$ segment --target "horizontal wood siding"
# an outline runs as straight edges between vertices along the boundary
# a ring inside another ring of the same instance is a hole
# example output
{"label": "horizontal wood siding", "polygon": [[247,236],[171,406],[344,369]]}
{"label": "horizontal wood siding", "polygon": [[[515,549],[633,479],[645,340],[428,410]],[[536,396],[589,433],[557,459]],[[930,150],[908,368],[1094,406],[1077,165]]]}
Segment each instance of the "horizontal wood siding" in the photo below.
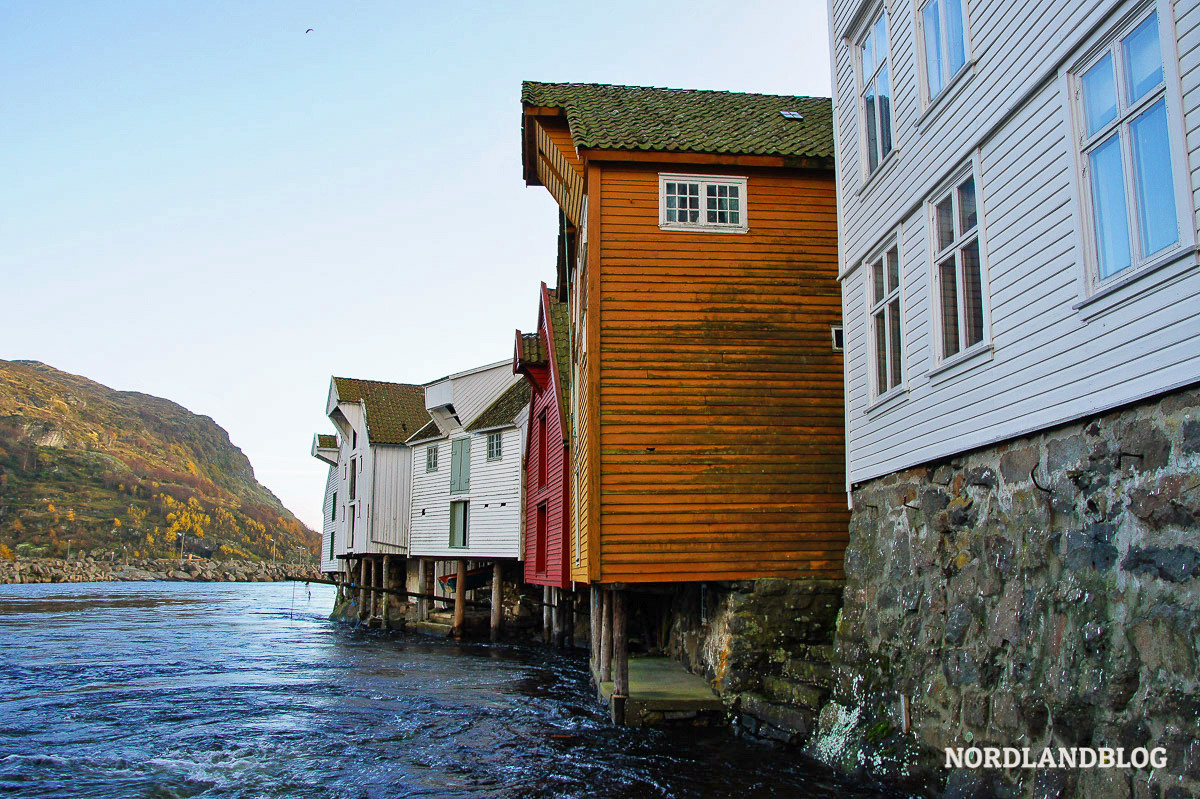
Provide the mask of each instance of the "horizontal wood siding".
{"label": "horizontal wood siding", "polygon": [[837,273],[833,176],[781,170],[701,168],[696,173],[746,175],[749,234],[663,231],[658,228],[658,171],[689,172],[685,169],[606,165],[602,184],[599,264],[600,340],[589,355],[601,358],[599,386],[586,394],[598,402],[601,429],[599,579],[604,583],[818,576],[840,578],[848,521],[844,491],[842,358],[832,350],[830,328],[842,318]]}
{"label": "horizontal wood siding", "polygon": [[[567,450],[564,445],[557,393],[550,381],[549,368],[539,369],[540,389],[533,394],[528,428],[525,464],[525,581],[532,584],[566,587],[570,584],[570,565],[567,558],[569,547]],[[546,509],[546,562],[544,571],[537,571],[537,526],[538,508],[544,505]],[[544,482],[539,483],[540,458],[545,452]],[[539,419],[545,413],[545,446],[539,438],[542,431]],[[545,344],[545,327],[539,331]]]}
{"label": "horizontal wood siding", "polygon": [[[415,557],[464,558],[519,558],[521,551],[521,456],[522,452],[521,429],[514,427],[502,429],[502,456],[500,460],[487,461],[486,433],[470,434],[470,488],[469,492],[450,494],[450,441],[439,442],[439,470],[430,474],[424,471],[425,444],[416,448],[419,467],[414,470],[412,524],[410,534],[410,555]],[[450,507],[451,501],[470,501],[468,547],[449,547]]]}
{"label": "horizontal wood siding", "polygon": [[[1135,6],[1131,3],[1040,0],[1031,3],[1011,1],[968,5],[975,67],[960,89],[919,119],[914,30],[903,10],[890,24],[895,154],[870,183],[862,187],[852,47],[840,39],[834,40],[839,179],[842,183],[841,229],[849,431],[849,479],[858,482],[1082,417],[1200,379],[1200,273],[1194,253],[1092,306],[1075,308],[1086,296],[1080,193],[1085,190],[1076,168],[1066,68],[1082,53],[1087,37]],[[937,182],[973,154],[978,146],[981,237],[990,309],[991,349],[977,357],[939,371],[933,331],[932,275],[925,204]],[[869,353],[865,274],[856,265],[882,237],[900,229],[905,387],[895,399],[873,407],[868,383]],[[1200,2],[1174,3],[1189,162],[1178,177],[1200,187]],[[858,3],[835,2],[835,31],[844,29]]]}
{"label": "horizontal wood siding", "polygon": [[[332,572],[340,570],[339,562],[336,557],[340,550],[336,535],[337,531],[337,524],[334,518],[334,504],[339,481],[339,472],[336,466],[330,465],[328,469],[326,487],[322,508],[322,538],[320,555],[322,572]],[[331,558],[331,541],[333,554]]]}

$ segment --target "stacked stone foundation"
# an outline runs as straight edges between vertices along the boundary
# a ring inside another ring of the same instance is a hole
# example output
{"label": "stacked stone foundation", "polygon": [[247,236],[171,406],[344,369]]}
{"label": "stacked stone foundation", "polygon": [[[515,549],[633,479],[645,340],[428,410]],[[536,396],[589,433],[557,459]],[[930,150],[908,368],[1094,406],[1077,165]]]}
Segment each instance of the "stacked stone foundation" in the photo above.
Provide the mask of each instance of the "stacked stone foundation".
{"label": "stacked stone foundation", "polygon": [[[952,797],[1047,797],[1180,799],[1200,793],[1200,393],[1196,387],[922,468],[911,469],[856,486],[846,562],[847,583],[833,654],[833,700],[823,709],[811,751],[842,768],[936,789]],[[945,747],[1030,747],[1036,756],[1045,747],[1163,748],[1167,765],[1158,769],[1032,769],[946,768]]]}

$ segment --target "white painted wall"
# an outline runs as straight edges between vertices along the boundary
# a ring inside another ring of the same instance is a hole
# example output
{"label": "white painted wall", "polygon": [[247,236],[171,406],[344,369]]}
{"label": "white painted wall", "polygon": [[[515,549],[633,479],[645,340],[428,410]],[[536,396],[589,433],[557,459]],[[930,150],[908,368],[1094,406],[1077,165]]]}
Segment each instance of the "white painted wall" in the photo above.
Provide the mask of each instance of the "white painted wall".
{"label": "white painted wall", "polygon": [[412,483],[411,471],[412,455],[409,447],[401,445],[372,445],[371,450],[371,470],[372,478],[370,510],[371,514],[371,544],[383,545],[378,551],[393,553],[404,552],[407,540]]}
{"label": "white painted wall", "polygon": [[321,571],[326,573],[340,570],[340,562],[334,557],[339,551],[339,542],[336,536],[336,522],[333,518],[334,502],[338,484],[338,467],[334,465],[329,465],[323,505],[323,517],[321,551]]}
{"label": "white painted wall", "polygon": [[[1070,420],[1200,380],[1200,268],[1186,240],[1195,238],[1195,215],[1176,256],[1162,268],[1084,306],[1075,307],[1088,298],[1075,146],[1067,73],[1097,37],[1135,4],[1108,0],[1005,0],[967,3],[974,67],[927,111],[920,107],[917,88],[916,3],[894,0],[888,4],[895,153],[866,183],[860,160],[857,91],[850,24],[876,6],[856,0],[832,0],[837,162],[847,389],[849,482],[853,483]],[[935,370],[931,265],[925,202],[939,183],[971,158],[978,163],[982,242],[990,302],[991,349],[943,371]],[[861,262],[885,236],[900,231],[905,385],[894,399],[871,406],[865,276]],[[1175,84],[1183,97],[1177,135],[1187,142],[1186,168],[1177,175],[1194,198],[1200,174],[1200,0],[1159,1],[1156,6],[1168,32],[1178,26],[1179,75],[1168,65],[1168,104]]]}

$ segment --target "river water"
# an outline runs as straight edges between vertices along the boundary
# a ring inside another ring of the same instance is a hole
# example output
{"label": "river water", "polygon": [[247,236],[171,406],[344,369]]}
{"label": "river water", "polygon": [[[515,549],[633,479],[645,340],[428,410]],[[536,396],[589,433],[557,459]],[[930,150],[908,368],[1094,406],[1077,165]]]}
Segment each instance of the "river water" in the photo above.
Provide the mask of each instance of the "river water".
{"label": "river water", "polygon": [[585,660],[532,645],[456,644],[417,636],[386,637],[329,622],[332,588],[291,584],[112,583],[0,585],[0,794],[21,797],[390,797],[870,797],[879,793],[841,783],[812,761],[732,735],[728,729],[624,730],[611,728],[589,688]]}

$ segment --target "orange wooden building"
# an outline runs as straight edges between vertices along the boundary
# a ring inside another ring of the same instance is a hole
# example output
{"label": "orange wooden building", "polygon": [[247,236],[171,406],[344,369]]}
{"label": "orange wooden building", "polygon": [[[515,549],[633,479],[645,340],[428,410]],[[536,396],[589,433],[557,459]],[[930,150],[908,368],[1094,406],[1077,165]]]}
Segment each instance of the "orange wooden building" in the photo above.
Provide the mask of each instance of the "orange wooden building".
{"label": "orange wooden building", "polygon": [[844,479],[842,366],[830,99],[598,85],[523,83],[523,158],[526,183],[546,186],[561,207],[559,287],[568,286],[572,331],[573,531],[569,557],[575,582],[603,584],[723,580],[763,577],[841,577],[848,518]]}
{"label": "orange wooden building", "polygon": [[[560,205],[558,286],[567,296],[571,326],[571,540],[568,554],[573,581],[607,590],[593,591],[593,617],[612,618],[618,652],[600,657],[600,672],[620,660],[624,590],[636,585],[759,578],[840,578],[849,517],[845,493],[843,387],[831,103],[830,99],[603,85],[525,82],[522,88],[523,167],[526,183],[545,186]],[[593,649],[608,641],[593,622]]]}

